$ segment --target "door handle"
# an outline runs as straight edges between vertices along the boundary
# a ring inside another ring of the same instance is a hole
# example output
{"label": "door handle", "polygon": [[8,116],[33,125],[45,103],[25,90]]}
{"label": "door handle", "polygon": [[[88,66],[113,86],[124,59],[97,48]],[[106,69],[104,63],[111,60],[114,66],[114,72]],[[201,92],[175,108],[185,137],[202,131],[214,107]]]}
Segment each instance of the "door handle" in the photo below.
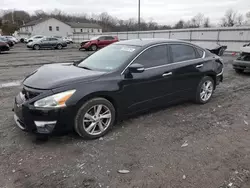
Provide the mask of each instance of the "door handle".
{"label": "door handle", "polygon": [[164,73],[162,76],[164,77],[172,75],[172,72],[167,72],[169,73]]}
{"label": "door handle", "polygon": [[200,64],[196,66],[196,68],[200,68],[203,67],[203,64]]}

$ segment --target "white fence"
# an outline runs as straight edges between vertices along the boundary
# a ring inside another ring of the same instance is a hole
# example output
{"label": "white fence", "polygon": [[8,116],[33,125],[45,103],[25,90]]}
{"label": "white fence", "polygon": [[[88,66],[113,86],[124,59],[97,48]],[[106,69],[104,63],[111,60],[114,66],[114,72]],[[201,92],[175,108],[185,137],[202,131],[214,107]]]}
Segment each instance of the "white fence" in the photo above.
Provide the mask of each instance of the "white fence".
{"label": "white fence", "polygon": [[[228,46],[227,51],[235,51],[235,52],[239,51],[242,46],[246,43],[250,43],[250,27],[232,27],[230,28],[207,28],[191,29],[169,30],[142,31],[124,32],[117,32],[103,33],[100,35],[107,35],[118,36],[119,40],[125,40],[141,38],[159,38],[174,39],[178,39],[192,42],[197,43],[216,43]],[[95,36],[101,34],[73,34],[73,40],[75,43],[79,43],[83,41],[83,40],[87,40]]]}

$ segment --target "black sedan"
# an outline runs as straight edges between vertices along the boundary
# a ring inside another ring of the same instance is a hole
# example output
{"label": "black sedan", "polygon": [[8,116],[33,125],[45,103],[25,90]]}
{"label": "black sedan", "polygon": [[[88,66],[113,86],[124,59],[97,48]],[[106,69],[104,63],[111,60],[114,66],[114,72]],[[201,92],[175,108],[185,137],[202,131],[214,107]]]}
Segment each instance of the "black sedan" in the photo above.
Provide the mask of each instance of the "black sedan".
{"label": "black sedan", "polygon": [[202,48],[193,44],[176,40],[139,39],[141,40],[132,40],[115,43],[93,54],[78,63],[46,65],[31,73],[24,81],[22,90],[15,99],[14,108],[14,118],[18,126],[22,129],[31,132],[46,135],[64,130],[74,130],[81,136],[87,138],[97,138],[102,136],[108,132],[118,119],[124,118],[132,114],[150,109],[155,107],[167,105],[177,101],[186,100],[192,100],[197,103],[204,104],[210,100],[216,87],[223,79],[223,63],[221,58]]}
{"label": "black sedan", "polygon": [[0,53],[4,51],[9,51],[10,49],[8,44],[3,41],[0,40]]}
{"label": "black sedan", "polygon": [[27,43],[27,47],[30,48],[35,49],[33,50],[46,49],[57,49],[61,50],[62,48],[67,47],[67,43],[65,41],[58,39],[54,37],[44,37],[44,38],[34,41]]}

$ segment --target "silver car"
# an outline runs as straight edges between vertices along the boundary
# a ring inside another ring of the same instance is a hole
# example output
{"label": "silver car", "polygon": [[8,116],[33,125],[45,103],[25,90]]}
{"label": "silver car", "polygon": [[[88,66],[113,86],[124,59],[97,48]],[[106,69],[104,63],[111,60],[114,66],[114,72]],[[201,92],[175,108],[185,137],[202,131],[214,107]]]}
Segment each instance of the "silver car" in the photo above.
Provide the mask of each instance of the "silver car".
{"label": "silver car", "polygon": [[30,42],[27,44],[28,49],[29,48],[31,48],[35,50],[44,49],[49,49],[47,48],[53,49],[57,49],[61,50],[62,48],[67,47],[67,43],[65,41],[58,39],[54,37],[45,37],[41,39],[36,41]]}

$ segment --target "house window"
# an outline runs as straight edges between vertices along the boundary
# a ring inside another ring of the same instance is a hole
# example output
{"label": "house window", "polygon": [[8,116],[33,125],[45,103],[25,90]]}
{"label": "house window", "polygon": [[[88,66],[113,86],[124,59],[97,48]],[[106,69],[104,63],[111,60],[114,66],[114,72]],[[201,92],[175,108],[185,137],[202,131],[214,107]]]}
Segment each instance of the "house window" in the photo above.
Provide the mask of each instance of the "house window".
{"label": "house window", "polygon": [[94,31],[93,27],[91,30],[92,34]]}
{"label": "house window", "polygon": [[74,29],[74,32],[76,32],[76,29]]}
{"label": "house window", "polygon": [[52,31],[52,26],[49,26],[49,31]]}
{"label": "house window", "polygon": [[83,29],[79,30],[82,32],[83,32]]}
{"label": "house window", "polygon": [[25,31],[28,32],[28,27],[25,27]]}
{"label": "house window", "polygon": [[59,26],[57,26],[56,29],[56,31],[59,31]]}

